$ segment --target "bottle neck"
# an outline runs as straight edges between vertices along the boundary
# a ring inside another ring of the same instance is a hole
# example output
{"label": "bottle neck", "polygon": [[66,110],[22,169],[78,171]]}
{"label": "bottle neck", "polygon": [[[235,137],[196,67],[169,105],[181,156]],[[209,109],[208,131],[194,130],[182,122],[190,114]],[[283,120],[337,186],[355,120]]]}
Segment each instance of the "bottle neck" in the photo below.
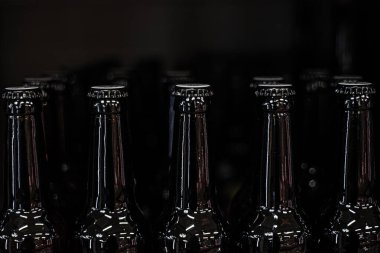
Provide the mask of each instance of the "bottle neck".
{"label": "bottle neck", "polygon": [[375,176],[374,173],[374,160],[373,137],[373,132],[372,113],[371,106],[367,106],[360,108],[356,107],[346,108],[344,112],[344,151],[343,174],[342,176],[343,180],[341,188],[341,204],[370,203],[373,201],[373,189]]}
{"label": "bottle neck", "polygon": [[205,112],[206,104],[203,98],[196,98],[193,104],[180,103],[177,107],[175,119],[174,150],[172,163],[175,168],[176,178],[176,208],[181,210],[188,209],[192,210],[201,209],[207,209],[211,208],[210,194],[209,183],[210,185],[208,154],[207,131],[206,116]]}
{"label": "bottle neck", "polygon": [[268,209],[288,208],[292,208],[294,203],[294,183],[292,167],[291,132],[291,114],[289,110],[291,106],[289,99],[279,98],[266,98],[263,104],[264,109],[263,116],[263,140],[260,176],[260,207]]}
{"label": "bottle neck", "polygon": [[7,108],[8,112],[7,119],[7,147],[6,151],[7,185],[7,191],[8,199],[7,208],[14,210],[29,210],[42,207],[40,185],[40,170],[42,166],[46,165],[46,156],[43,146],[42,120],[41,118],[42,114],[40,108],[37,109],[39,102],[34,101],[15,101],[7,103]]}
{"label": "bottle neck", "polygon": [[126,166],[124,158],[124,135],[122,129],[123,121],[120,112],[120,103],[117,101],[112,101],[102,100],[94,103],[95,112],[93,116],[92,151],[90,161],[90,176],[89,180],[90,204],[90,208],[101,209],[107,209],[114,210],[119,208],[126,207],[126,183],[125,170]]}

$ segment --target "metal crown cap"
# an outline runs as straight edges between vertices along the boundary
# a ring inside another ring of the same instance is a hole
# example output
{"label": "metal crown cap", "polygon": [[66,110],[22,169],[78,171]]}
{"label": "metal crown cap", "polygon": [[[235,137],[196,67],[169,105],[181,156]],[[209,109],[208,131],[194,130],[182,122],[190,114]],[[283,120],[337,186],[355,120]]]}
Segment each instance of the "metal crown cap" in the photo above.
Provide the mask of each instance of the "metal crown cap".
{"label": "metal crown cap", "polygon": [[6,100],[23,100],[34,99],[38,99],[42,98],[42,92],[40,88],[36,86],[29,87],[19,86],[16,86],[12,87],[6,87],[2,95],[2,98]]}
{"label": "metal crown cap", "polygon": [[126,86],[120,85],[105,85],[103,86],[92,86],[89,91],[87,95],[91,98],[98,99],[115,99],[124,98],[128,96],[127,89],[126,91]]}
{"label": "metal crown cap", "polygon": [[173,93],[174,96],[187,97],[208,97],[213,95],[213,93],[211,89],[211,85],[207,84],[189,83],[185,84],[179,84],[175,85],[175,87]]}
{"label": "metal crown cap", "polygon": [[293,84],[275,83],[265,83],[261,84],[258,84],[257,89],[254,94],[259,97],[277,97],[294,96],[296,93],[292,85]]}
{"label": "metal crown cap", "polygon": [[377,92],[376,91],[373,84],[368,82],[340,82],[337,87],[335,91],[337,94],[348,95],[367,95],[374,94]]}

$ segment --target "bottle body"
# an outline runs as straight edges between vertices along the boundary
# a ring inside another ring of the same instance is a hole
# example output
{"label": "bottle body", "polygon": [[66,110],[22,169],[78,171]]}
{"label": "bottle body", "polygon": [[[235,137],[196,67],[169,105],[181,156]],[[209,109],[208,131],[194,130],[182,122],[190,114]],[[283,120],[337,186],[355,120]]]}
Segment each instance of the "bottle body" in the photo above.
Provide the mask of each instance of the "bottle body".
{"label": "bottle body", "polygon": [[327,234],[330,243],[329,246],[335,252],[379,252],[380,248],[380,209],[374,195],[375,170],[374,163],[372,108],[373,104],[372,97],[375,92],[372,84],[360,82],[355,83],[349,82],[338,83],[336,91],[344,99],[344,145],[342,166],[340,172],[340,192],[339,201],[335,215],[327,230]]}
{"label": "bottle body", "polygon": [[278,84],[264,84],[258,86],[256,94],[261,100],[261,104],[263,108],[263,141],[259,180],[259,201],[256,218],[248,224],[248,227],[242,237],[242,244],[245,252],[306,252],[306,244],[309,234],[303,220],[299,214],[295,202],[295,190],[291,146],[291,131],[290,110],[292,106],[292,98],[294,91],[290,85]]}
{"label": "bottle body", "polygon": [[89,95],[93,112],[93,116],[92,149],[90,157],[90,161],[88,191],[88,205],[85,216],[81,219],[79,231],[78,235],[80,240],[83,252],[138,252],[138,248],[140,244],[141,236],[138,228],[132,217],[129,206],[129,202],[132,197],[128,188],[130,184],[130,173],[127,169],[127,160],[129,155],[126,151],[125,139],[126,137],[123,126],[125,124],[123,114],[124,100],[127,95],[124,86],[101,86],[97,87],[92,87]]}
{"label": "bottle body", "polygon": [[44,138],[42,128],[41,93],[40,89],[36,87],[29,88],[23,87],[12,87],[6,89],[3,96],[7,104],[7,137],[5,174],[6,192],[6,204],[4,217],[1,219],[0,231],[1,252],[18,252],[20,249],[24,251],[43,252],[53,252],[58,243],[58,237],[51,223],[48,219],[41,195],[40,175],[42,167],[46,165],[46,157],[44,152],[43,143]]}
{"label": "bottle body", "polygon": [[208,102],[208,98],[211,94],[209,85],[199,85],[201,84],[189,85],[186,84],[182,85],[176,85],[174,93],[175,97],[175,127],[173,148],[172,169],[174,182],[171,191],[175,200],[175,207],[171,215],[171,219],[162,235],[162,239],[164,246],[164,252],[176,253],[199,252],[205,252],[212,253],[221,251],[221,245],[224,234],[214,208],[211,203],[211,191],[209,170],[206,116],[205,112]]}

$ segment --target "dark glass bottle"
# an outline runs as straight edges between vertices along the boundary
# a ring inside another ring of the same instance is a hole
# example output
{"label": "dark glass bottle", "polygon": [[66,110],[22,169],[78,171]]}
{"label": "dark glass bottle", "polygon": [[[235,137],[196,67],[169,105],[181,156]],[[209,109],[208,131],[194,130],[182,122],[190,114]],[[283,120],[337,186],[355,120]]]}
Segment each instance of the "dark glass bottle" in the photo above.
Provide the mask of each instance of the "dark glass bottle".
{"label": "dark glass bottle", "polygon": [[183,84],[181,85],[176,85],[173,95],[175,96],[175,132],[174,136],[172,165],[176,183],[174,185],[175,208],[171,220],[167,226],[162,238],[164,242],[164,252],[176,253],[199,252],[220,252],[223,233],[220,223],[216,216],[216,212],[211,203],[210,175],[209,174],[207,130],[206,119],[206,112],[210,97],[212,94],[209,84]]}
{"label": "dark glass bottle", "polygon": [[[252,184],[252,180],[258,177],[258,170],[252,170],[251,167],[257,168],[259,165],[259,157],[251,155],[260,153],[260,145],[256,145],[257,141],[255,141],[257,137],[256,133],[260,131],[259,127],[257,123],[259,122],[260,108],[256,108],[255,103],[251,98],[249,104],[252,110],[249,112],[251,116],[251,122],[249,122],[250,132],[252,132],[252,136],[250,136],[250,150],[251,149],[249,153],[253,158],[249,165],[249,175],[245,178],[242,186],[232,200],[229,218],[229,226],[232,228],[228,232],[229,236],[234,238],[236,242],[240,241],[241,231],[246,229],[249,220],[255,217],[256,212],[255,208],[257,201],[257,195],[252,193],[256,184]],[[259,85],[263,85],[283,83],[284,78],[280,76],[255,76],[249,85],[250,91],[250,96],[254,90],[255,92]]]}
{"label": "dark glass bottle", "polygon": [[138,228],[133,219],[131,213],[130,206],[132,198],[130,190],[131,183],[130,172],[127,168],[129,154],[126,150],[125,115],[125,105],[127,94],[125,86],[92,86],[88,96],[91,100],[92,118],[92,139],[90,157],[90,165],[88,189],[88,206],[85,217],[80,222],[80,227],[79,236],[82,246],[83,252],[137,252],[140,246],[141,238]]}
{"label": "dark glass bottle", "polygon": [[329,250],[335,252],[380,252],[380,211],[379,206],[376,202],[374,195],[375,172],[374,161],[372,114],[373,100],[375,89],[371,83],[359,82],[354,83],[348,82],[338,84],[336,92],[342,99],[341,103],[344,111],[344,125],[342,126],[344,138],[343,160],[341,165],[340,178],[340,196],[335,217],[332,221],[328,230],[328,234],[330,241]]}
{"label": "dark glass bottle", "polygon": [[245,252],[305,252],[308,235],[308,231],[302,219],[298,213],[295,201],[295,188],[293,172],[291,133],[291,109],[293,105],[292,97],[296,94],[291,84],[263,84],[258,86],[256,93],[262,107],[263,117],[263,140],[260,170],[260,183],[258,207],[256,219],[249,224],[248,230],[243,233],[243,248]]}
{"label": "dark glass bottle", "polygon": [[42,190],[41,183],[41,172],[46,164],[46,156],[43,142],[44,138],[42,128],[42,94],[40,88],[36,87],[10,87],[5,89],[2,97],[6,102],[7,128],[7,138],[5,166],[6,205],[4,217],[1,219],[0,231],[1,252],[53,252],[58,242],[58,238],[53,227],[47,218],[46,212],[41,195]]}

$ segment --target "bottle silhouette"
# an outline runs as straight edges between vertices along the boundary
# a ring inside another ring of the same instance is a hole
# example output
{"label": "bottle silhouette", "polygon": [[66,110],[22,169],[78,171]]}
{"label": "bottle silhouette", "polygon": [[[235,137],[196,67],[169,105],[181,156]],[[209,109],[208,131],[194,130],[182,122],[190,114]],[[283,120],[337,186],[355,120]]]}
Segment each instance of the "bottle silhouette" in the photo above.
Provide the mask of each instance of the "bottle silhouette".
{"label": "bottle silhouette", "polygon": [[7,130],[5,169],[6,205],[4,214],[1,220],[0,231],[0,252],[39,252],[43,253],[58,252],[58,238],[53,227],[47,217],[46,210],[42,199],[41,172],[46,164],[46,155],[44,147],[44,141],[42,115],[42,93],[40,88],[36,87],[7,87],[2,96],[6,104]]}
{"label": "bottle silhouette", "polygon": [[129,157],[129,153],[127,152],[125,126],[125,105],[127,94],[125,86],[92,86],[88,94],[91,102],[92,118],[92,139],[90,155],[90,161],[88,189],[88,205],[85,217],[80,222],[79,236],[83,252],[121,252],[125,253],[138,252],[141,246],[141,236],[139,230],[132,217],[130,206],[132,202],[131,185],[132,185],[130,172],[127,167]]}
{"label": "bottle silhouette", "polygon": [[379,206],[376,202],[374,194],[375,172],[374,162],[373,135],[373,119],[372,112],[375,89],[371,83],[359,82],[354,83],[350,82],[342,82],[337,85],[336,92],[342,100],[340,103],[343,107],[344,114],[343,137],[344,137],[343,160],[341,164],[340,177],[340,195],[335,216],[331,222],[327,230],[327,235],[330,241],[325,246],[329,252],[380,252],[380,211]]}
{"label": "bottle silhouette", "polygon": [[[229,226],[232,228],[227,232],[230,238],[234,240],[234,244],[239,244],[240,241],[241,231],[246,229],[246,227],[250,220],[255,217],[256,212],[255,207],[257,203],[257,195],[253,194],[256,184],[252,184],[253,179],[258,177],[257,170],[253,170],[250,168],[259,166],[258,156],[254,156],[251,154],[258,154],[260,150],[260,146],[256,144],[256,133],[260,130],[257,123],[259,122],[260,108],[256,108],[254,105],[256,101],[250,101],[250,107],[253,109],[250,111],[251,119],[250,128],[253,136],[251,136],[250,154],[253,158],[249,165],[250,174],[245,179],[241,187],[232,200],[229,216]],[[249,86],[251,92],[256,90],[259,85],[284,83],[284,78],[280,76],[254,76]]]}
{"label": "bottle silhouette", "polygon": [[262,126],[263,130],[262,136],[263,140],[259,180],[259,197],[257,209],[257,215],[253,222],[249,222],[247,230],[243,232],[242,241],[242,247],[244,252],[305,252],[308,235],[308,230],[298,213],[295,201],[295,189],[293,171],[291,133],[291,111],[293,104],[293,97],[295,92],[290,84],[277,84],[259,84],[255,93],[259,99],[262,108],[263,120]]}
{"label": "bottle silhouette", "polygon": [[175,200],[175,207],[170,220],[162,236],[164,252],[176,253],[203,252],[212,253],[221,251],[221,247],[222,239],[224,234],[219,221],[216,216],[216,212],[211,203],[211,191],[209,170],[206,116],[206,112],[212,92],[209,84],[179,84],[175,86],[173,94],[175,97],[175,116],[173,145],[172,170],[174,174],[173,179],[175,179],[171,192]]}

